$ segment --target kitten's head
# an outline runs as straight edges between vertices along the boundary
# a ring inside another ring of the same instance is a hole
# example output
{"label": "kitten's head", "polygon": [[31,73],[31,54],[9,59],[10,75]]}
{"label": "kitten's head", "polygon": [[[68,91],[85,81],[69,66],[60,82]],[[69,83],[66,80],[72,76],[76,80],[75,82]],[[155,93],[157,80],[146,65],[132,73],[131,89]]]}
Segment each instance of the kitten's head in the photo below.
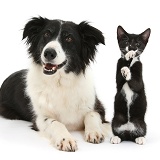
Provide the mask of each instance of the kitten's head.
{"label": "kitten's head", "polygon": [[144,50],[149,38],[151,32],[150,28],[146,29],[145,31],[140,34],[130,34],[125,31],[121,26],[118,26],[117,31],[117,36],[118,42],[122,55],[123,58],[125,54],[132,50],[136,52],[136,56],[139,56],[143,51]]}

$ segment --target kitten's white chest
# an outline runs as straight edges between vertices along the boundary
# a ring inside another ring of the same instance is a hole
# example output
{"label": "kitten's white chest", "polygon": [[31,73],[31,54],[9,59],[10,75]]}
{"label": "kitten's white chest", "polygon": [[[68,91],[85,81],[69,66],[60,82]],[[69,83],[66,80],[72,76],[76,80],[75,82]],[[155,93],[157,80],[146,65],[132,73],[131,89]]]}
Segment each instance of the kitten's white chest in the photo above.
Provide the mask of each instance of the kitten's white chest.
{"label": "kitten's white chest", "polygon": [[125,99],[127,103],[128,113],[127,111],[128,115],[128,121],[130,121],[130,106],[133,100],[133,97],[134,93],[131,89],[128,84],[128,82],[126,82],[123,86],[122,90],[123,92],[124,97],[125,95]]}
{"label": "kitten's white chest", "polygon": [[[128,84],[128,82],[127,82],[123,85],[122,90],[124,93],[124,95],[126,99],[128,110],[129,113],[129,109],[131,108],[129,108],[133,100],[133,95],[135,94],[131,89]],[[135,64],[138,60],[139,62],[138,57],[134,57],[136,58],[133,58],[132,63],[131,61],[130,67],[132,67],[134,63]]]}
{"label": "kitten's white chest", "polygon": [[128,109],[129,107],[132,102],[132,98],[134,94],[134,93],[130,88],[127,82],[123,85],[122,91],[123,90],[125,94],[125,96],[127,103]]}

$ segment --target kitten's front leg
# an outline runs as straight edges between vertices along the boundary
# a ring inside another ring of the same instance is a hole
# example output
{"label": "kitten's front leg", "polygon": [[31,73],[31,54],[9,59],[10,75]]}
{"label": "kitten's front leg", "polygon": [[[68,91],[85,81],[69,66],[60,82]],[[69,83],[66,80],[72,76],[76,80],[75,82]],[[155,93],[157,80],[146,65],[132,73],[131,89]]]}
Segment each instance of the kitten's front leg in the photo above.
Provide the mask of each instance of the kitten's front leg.
{"label": "kitten's front leg", "polygon": [[128,52],[125,56],[125,58],[127,61],[130,60],[130,59],[135,57],[136,56],[136,52],[132,50]]}
{"label": "kitten's front leg", "polygon": [[125,66],[126,67],[121,68],[121,73],[124,78],[128,81],[131,79],[131,73],[129,68]]}

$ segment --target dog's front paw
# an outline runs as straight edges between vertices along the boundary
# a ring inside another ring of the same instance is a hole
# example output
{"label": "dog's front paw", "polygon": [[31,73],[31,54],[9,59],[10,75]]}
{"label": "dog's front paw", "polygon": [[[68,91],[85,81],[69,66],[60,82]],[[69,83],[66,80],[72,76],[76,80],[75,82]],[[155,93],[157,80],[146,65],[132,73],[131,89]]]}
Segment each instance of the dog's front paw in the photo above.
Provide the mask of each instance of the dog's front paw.
{"label": "dog's front paw", "polygon": [[130,80],[131,78],[131,73],[129,68],[128,67],[125,67],[121,68],[121,73],[123,77],[127,80]]}
{"label": "dog's front paw", "polygon": [[122,141],[121,140],[118,136],[115,136],[111,138],[110,141],[112,144],[118,144]]}
{"label": "dog's front paw", "polygon": [[102,132],[98,131],[89,131],[85,132],[85,140],[88,142],[97,144],[103,142],[104,140],[104,136]]}
{"label": "dog's front paw", "polygon": [[64,151],[71,152],[75,152],[77,149],[77,144],[75,140],[71,137],[67,137],[57,140],[55,144],[57,149]]}
{"label": "dog's front paw", "polygon": [[136,52],[132,50],[128,52],[125,56],[125,58],[127,61],[130,60],[130,59],[135,57],[136,56]]}

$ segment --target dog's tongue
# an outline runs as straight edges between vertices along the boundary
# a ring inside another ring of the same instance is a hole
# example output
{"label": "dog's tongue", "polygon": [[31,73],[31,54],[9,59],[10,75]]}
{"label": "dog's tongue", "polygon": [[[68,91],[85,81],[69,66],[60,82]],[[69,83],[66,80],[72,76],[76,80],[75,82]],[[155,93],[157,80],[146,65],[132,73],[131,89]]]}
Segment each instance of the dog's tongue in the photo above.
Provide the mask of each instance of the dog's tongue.
{"label": "dog's tongue", "polygon": [[45,68],[48,70],[53,70],[57,68],[57,65],[52,65],[54,64],[47,63],[46,65],[45,63]]}

